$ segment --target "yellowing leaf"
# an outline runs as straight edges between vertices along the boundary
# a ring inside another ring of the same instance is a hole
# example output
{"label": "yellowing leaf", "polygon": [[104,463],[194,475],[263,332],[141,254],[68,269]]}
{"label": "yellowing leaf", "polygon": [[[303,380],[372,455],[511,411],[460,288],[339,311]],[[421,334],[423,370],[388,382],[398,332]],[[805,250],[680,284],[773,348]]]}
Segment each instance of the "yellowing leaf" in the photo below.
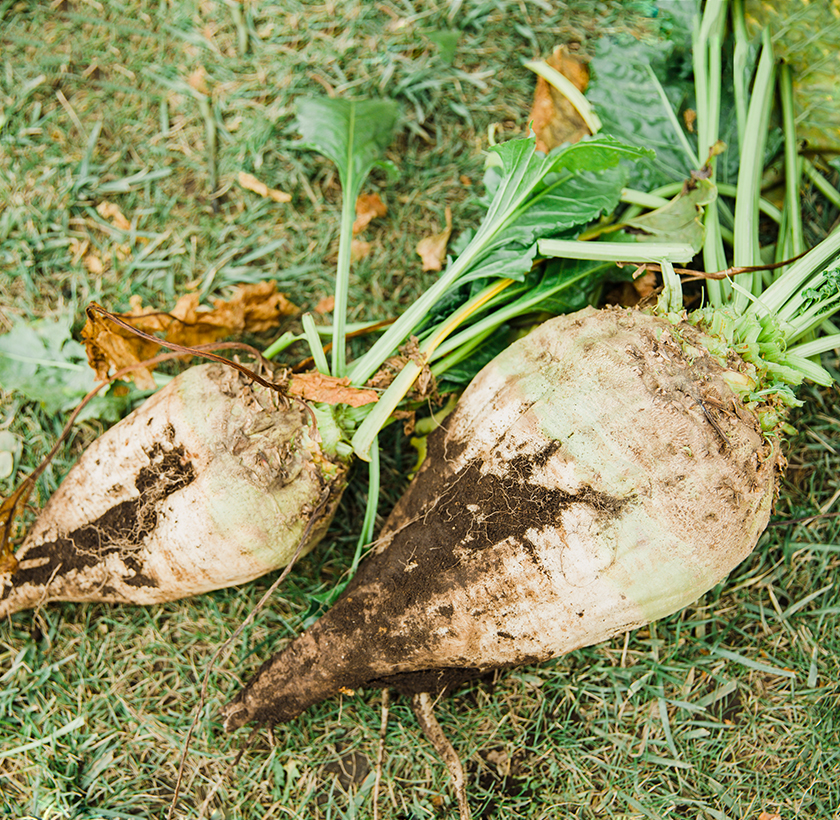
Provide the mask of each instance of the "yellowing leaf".
{"label": "yellowing leaf", "polygon": [[387,212],[387,207],[382,201],[380,197],[376,192],[372,194],[361,194],[357,199],[355,207],[356,214],[356,218],[353,225],[353,234],[359,233],[363,229],[375,218],[384,216]]}
{"label": "yellowing leaf", "polygon": [[351,386],[349,377],[338,378],[322,374],[318,372],[293,375],[290,381],[288,391],[292,395],[296,395],[311,401],[316,401],[334,405],[343,403],[355,407],[366,405],[377,401],[379,396],[375,390]]}
{"label": "yellowing leaf", "polygon": [[248,173],[240,172],[238,176],[239,185],[263,197],[268,198],[281,203],[290,202],[293,197],[289,194],[277,189],[270,188],[254,176]]}
{"label": "yellowing leaf", "polygon": [[417,245],[416,251],[421,258],[423,271],[440,271],[446,258],[446,250],[452,227],[451,209],[448,205],[445,210],[446,229],[439,233],[423,238]]}

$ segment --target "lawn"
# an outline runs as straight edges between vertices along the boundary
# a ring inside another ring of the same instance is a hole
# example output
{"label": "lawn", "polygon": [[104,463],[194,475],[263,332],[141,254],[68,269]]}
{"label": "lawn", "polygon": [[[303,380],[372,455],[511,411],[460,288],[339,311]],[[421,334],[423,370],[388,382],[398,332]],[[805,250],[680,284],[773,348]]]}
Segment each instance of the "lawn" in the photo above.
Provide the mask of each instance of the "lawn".
{"label": "lawn", "polygon": [[[331,290],[338,243],[340,189],[330,164],[295,147],[294,101],[302,95],[386,96],[401,104],[401,130],[388,155],[400,171],[395,181],[375,170],[365,190],[379,193],[389,209],[360,234],[371,248],[352,270],[350,321],[395,317],[431,281],[414,249],[421,238],[441,230],[449,206],[456,236],[480,218],[484,153],[490,143],[526,132],[535,79],[521,64],[566,42],[585,55],[603,34],[659,35],[651,2],[487,0],[263,3],[70,0],[41,3],[0,1],[0,334],[30,327],[61,374],[45,369],[24,389],[0,385],[0,434],[13,465],[0,479],[0,497],[39,463],[58,435],[80,385],[92,380],[75,345],[89,301],[128,311],[131,297],[162,311],[191,289],[206,299],[226,298],[235,284],[271,280],[301,309],[314,309]],[[834,389],[805,389],[788,450],[789,466],[771,525],[756,550],[725,582],[688,609],[644,629],[538,667],[507,672],[465,688],[437,707],[438,718],[464,763],[473,813],[480,818],[684,818],[688,819],[840,818],[840,518],[840,399]],[[321,704],[291,724],[258,733],[237,761],[249,734],[225,735],[215,713],[270,654],[298,632],[313,596],[335,585],[349,566],[365,505],[365,470],[353,478],[329,536],[289,577],[269,604],[217,660],[213,653],[248,615],[274,578],[192,599],[153,607],[53,603],[0,623],[0,818],[165,818],[172,799],[187,730],[200,707],[175,818],[369,818],[381,744],[378,817],[406,820],[457,816],[447,774],[404,700],[392,698],[384,731],[381,691],[358,691]],[[42,504],[107,421],[84,419],[38,483],[35,501]],[[385,516],[404,485],[415,452],[398,430],[386,441],[380,513]],[[807,188],[803,193],[812,233],[824,232],[838,215]],[[240,171],[292,196],[276,203],[240,185]],[[102,408],[113,416],[144,396],[134,390]],[[297,322],[249,339],[263,347]],[[208,697],[200,704],[201,685],[209,667]],[[839,362],[829,354],[823,361],[836,374]]]}

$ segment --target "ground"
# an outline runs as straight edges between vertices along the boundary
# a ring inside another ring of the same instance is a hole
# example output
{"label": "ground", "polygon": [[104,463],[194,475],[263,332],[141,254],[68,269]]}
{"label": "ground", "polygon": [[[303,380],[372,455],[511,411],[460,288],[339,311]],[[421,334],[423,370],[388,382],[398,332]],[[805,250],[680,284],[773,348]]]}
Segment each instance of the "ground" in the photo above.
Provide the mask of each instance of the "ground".
{"label": "ground", "polygon": [[[535,80],[520,63],[568,42],[585,54],[597,35],[618,31],[656,35],[649,2],[389,2],[271,3],[61,0],[47,4],[5,1],[0,15],[0,333],[41,320],[70,322],[77,339],[88,301],[125,311],[132,296],[163,310],[192,286],[209,298],[228,296],[232,283],[272,279],[301,308],[314,308],[329,291],[337,247],[339,188],[331,166],[295,146],[293,101],[304,94],[386,95],[402,105],[402,132],[388,153],[401,172],[395,182],[377,170],[367,187],[388,203],[388,213],[364,230],[372,250],[354,267],[350,320],[390,317],[415,298],[433,274],[423,274],[414,248],[421,237],[442,229],[448,204],[456,233],[475,224],[489,131],[498,139],[524,133]],[[681,613],[623,638],[469,686],[438,706],[437,716],[463,761],[476,817],[681,818],[838,818],[840,745],[840,647],[838,643],[840,524],[813,515],[837,510],[837,392],[806,390],[773,523],[754,554],[721,586]],[[270,578],[237,589],[157,607],[54,604],[0,623],[0,816],[55,818],[163,818],[171,802],[181,752],[213,651],[241,622],[271,582]],[[364,475],[358,475],[326,542],[293,572],[271,603],[212,666],[207,698],[192,742],[176,816],[228,818],[372,818],[371,793],[380,738],[381,692],[350,692],[255,740],[234,769],[228,768],[247,735],[224,735],[215,713],[270,653],[299,631],[313,595],[333,586],[347,567],[364,505]],[[446,771],[423,737],[406,701],[393,701],[386,728],[378,816],[405,820],[455,815]],[[0,480],[0,495],[45,455],[63,425],[67,407],[32,400],[21,392],[3,392],[0,427],[24,444],[13,474]],[[103,422],[84,420],[39,484],[36,501],[43,502]],[[404,481],[409,445],[396,433],[388,444],[381,514],[386,514]],[[240,170],[293,197],[287,204],[261,197],[238,184]],[[236,14],[242,10],[248,50],[242,53]],[[253,340],[265,345],[287,327]]]}

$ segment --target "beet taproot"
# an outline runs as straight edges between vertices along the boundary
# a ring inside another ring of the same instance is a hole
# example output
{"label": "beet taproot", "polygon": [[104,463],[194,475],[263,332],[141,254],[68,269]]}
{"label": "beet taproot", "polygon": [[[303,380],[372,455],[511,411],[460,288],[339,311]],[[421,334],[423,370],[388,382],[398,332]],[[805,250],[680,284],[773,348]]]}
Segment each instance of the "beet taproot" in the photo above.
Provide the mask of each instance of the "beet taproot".
{"label": "beet taproot", "polygon": [[197,365],[183,372],[88,447],[47,503],[16,554],[18,570],[0,577],[0,617],[53,600],[118,602],[149,604],[172,600],[246,582],[288,563],[309,526],[303,552],[312,548],[324,534],[334,514],[345,483],[347,463],[326,455],[315,438],[306,408],[252,382],[222,364]]}
{"label": "beet taproot", "polygon": [[228,730],[253,722],[270,724],[292,720],[309,706],[346,688],[391,685],[406,693],[443,691],[487,670],[544,661],[656,620],[692,603],[721,580],[752,551],[770,516],[781,461],[778,447],[762,433],[758,419],[731,390],[728,379],[740,361],[722,364],[706,350],[706,334],[692,326],[636,311],[588,309],[548,321],[498,356],[476,376],[443,426],[430,436],[428,457],[386,523],[377,544],[331,611],[267,662],[222,713]]}

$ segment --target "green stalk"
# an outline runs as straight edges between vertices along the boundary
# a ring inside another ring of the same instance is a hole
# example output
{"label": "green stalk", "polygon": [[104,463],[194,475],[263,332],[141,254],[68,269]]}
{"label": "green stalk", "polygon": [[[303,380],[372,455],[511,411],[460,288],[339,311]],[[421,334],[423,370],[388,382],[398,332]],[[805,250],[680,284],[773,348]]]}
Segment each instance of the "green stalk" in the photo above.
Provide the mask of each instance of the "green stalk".
{"label": "green stalk", "polygon": [[590,132],[594,134],[601,130],[602,123],[587,99],[569,79],[544,61],[525,61],[522,65],[540,76],[562,93],[574,107],[580,115]]}
{"label": "green stalk", "polygon": [[[699,32],[695,39],[695,94],[699,127],[698,134],[698,153],[700,158],[711,158],[712,149],[718,141],[720,113],[722,32],[726,9],[726,0],[716,0],[706,4]],[[720,222],[719,203],[716,199],[707,205],[704,217],[705,233],[703,247],[703,259],[706,270],[721,270],[727,267]],[[729,283],[710,279],[705,289],[711,305],[723,305],[728,295]],[[716,184],[717,169],[716,162],[711,161],[711,181]]]}
{"label": "green stalk", "polygon": [[363,524],[349,572],[349,579],[354,576],[361,560],[363,548],[373,541],[380,490],[380,465],[378,440],[374,438],[369,453],[369,474],[368,491]]}
{"label": "green stalk", "polygon": [[749,47],[749,42],[746,30],[743,6],[743,0],[734,0],[732,9],[733,29],[735,42],[733,57],[733,85],[735,104],[739,151],[743,157],[744,141],[747,130],[747,97],[748,79],[747,62]]}
{"label": "green stalk", "polygon": [[790,258],[803,252],[805,248],[802,225],[799,194],[800,176],[800,166],[798,158],[794,112],[792,76],[790,67],[786,62],[781,65],[779,81],[785,145],[785,164],[787,225],[786,240],[783,244],[785,251],[783,258]]}
{"label": "green stalk", "polygon": [[[432,358],[433,364],[429,367],[434,377],[438,378],[451,368],[468,358],[471,353],[491,336],[500,326],[493,322],[489,327],[480,332],[474,332],[474,326],[468,329],[472,331],[463,343],[455,348],[448,355],[444,355],[442,348],[438,350],[437,354]],[[454,341],[455,337],[447,341]]]}
{"label": "green stalk", "polygon": [[305,337],[309,347],[317,369],[321,373],[325,375],[330,375],[329,367],[318,333],[313,317],[309,312],[302,316],[302,323]]}
{"label": "green stalk", "polygon": [[830,184],[814,165],[807,157],[802,157],[802,169],[805,174],[812,183],[828,201],[832,203],[835,207],[840,208],[840,191]]}
{"label": "green stalk", "polygon": [[[638,211],[632,215],[628,216],[630,208],[623,216],[625,220],[640,213],[645,209],[654,210],[668,204],[670,199],[664,196],[640,191],[634,189],[622,188],[621,202],[628,204],[638,206]],[[682,185],[677,185],[673,193],[678,194]],[[670,188],[674,186],[667,186]]]}
{"label": "green stalk", "polygon": [[358,190],[352,191],[345,189],[342,204],[339,247],[336,274],[332,356],[332,375],[339,378],[344,377],[346,370],[346,319],[351,265],[352,229],[355,218],[355,206]]}
{"label": "green stalk", "polygon": [[761,310],[754,305],[748,310],[759,315],[774,315],[782,322],[790,321],[801,308],[805,301],[802,293],[810,284],[814,276],[813,272],[825,269],[832,260],[840,254],[840,230],[836,230],[804,256],[789,266],[784,275],[761,294]]}
{"label": "green stalk", "polygon": [[[769,31],[765,29],[763,33],[763,44],[747,116],[745,141],[750,145],[749,151],[742,150],[735,204],[735,244],[733,261],[735,266],[755,266],[761,264],[759,237],[758,207],[767,133],[774,86],[775,65]],[[746,288],[756,296],[761,292],[762,284],[761,273],[741,274],[738,280],[749,278],[752,283]],[[736,312],[743,312],[747,306],[747,298],[742,290],[735,295],[734,304]]]}
{"label": "green stalk", "polygon": [[681,243],[637,242],[632,243],[618,242],[583,242],[576,240],[562,240],[544,239],[539,241],[538,248],[541,256],[584,260],[633,263],[658,263],[664,260],[686,264],[694,257],[694,250],[690,245]]}
{"label": "green stalk", "polygon": [[360,458],[365,459],[379,430],[382,429],[430,360],[437,347],[473,314],[477,312],[498,293],[513,284],[514,280],[502,278],[486,288],[476,297],[465,304],[439,326],[420,346],[418,356],[406,364],[355,432],[351,442],[356,453]]}

